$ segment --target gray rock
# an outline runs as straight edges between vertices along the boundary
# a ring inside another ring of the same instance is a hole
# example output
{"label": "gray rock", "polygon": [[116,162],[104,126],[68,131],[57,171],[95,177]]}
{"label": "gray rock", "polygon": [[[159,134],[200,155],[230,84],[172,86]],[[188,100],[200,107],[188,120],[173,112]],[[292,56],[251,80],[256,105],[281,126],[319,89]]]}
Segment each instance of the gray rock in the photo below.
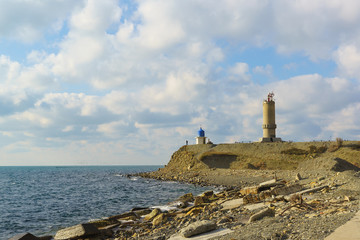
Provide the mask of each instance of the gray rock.
{"label": "gray rock", "polygon": [[39,240],[39,238],[35,236],[30,233],[23,233],[19,234],[9,239],[10,240]]}
{"label": "gray rock", "polygon": [[204,220],[202,221],[198,221],[189,225],[181,230],[180,233],[183,236],[187,238],[192,236],[207,232],[211,231],[215,229],[216,229],[216,223],[213,222],[208,220]]}
{"label": "gray rock", "polygon": [[273,195],[286,195],[301,191],[303,188],[303,186],[299,184],[292,184],[294,185],[285,186],[277,188],[276,188],[271,191]]}
{"label": "gray rock", "polygon": [[275,215],[275,210],[271,208],[267,208],[267,209],[261,211],[257,213],[256,213],[250,217],[249,222],[249,223],[252,222],[259,220],[267,216],[274,217]]}
{"label": "gray rock", "polygon": [[56,240],[63,240],[76,239],[81,237],[85,237],[92,236],[100,234],[100,231],[92,224],[88,223],[86,224],[81,224],[63,229],[59,230],[56,234],[54,238]]}

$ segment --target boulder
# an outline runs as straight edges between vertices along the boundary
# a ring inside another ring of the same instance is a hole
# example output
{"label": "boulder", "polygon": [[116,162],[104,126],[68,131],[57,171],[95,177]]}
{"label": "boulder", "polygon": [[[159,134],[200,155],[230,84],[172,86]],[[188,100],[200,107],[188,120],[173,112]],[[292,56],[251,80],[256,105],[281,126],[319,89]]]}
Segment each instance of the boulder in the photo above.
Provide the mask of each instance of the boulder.
{"label": "boulder", "polygon": [[161,213],[160,209],[156,208],[155,207],[152,212],[146,215],[145,214],[144,220],[147,221],[152,221],[157,215]]}
{"label": "boulder", "polygon": [[181,230],[180,233],[182,236],[186,238],[203,233],[211,231],[215,229],[216,229],[216,223],[213,222],[208,220],[204,220],[202,221],[198,221],[189,225]]}
{"label": "boulder", "polygon": [[196,198],[195,196],[194,205],[197,206],[204,203],[209,203],[209,199],[205,196],[197,196]]}
{"label": "boulder", "polygon": [[244,202],[243,198],[239,198],[241,199],[235,199],[226,201],[221,204],[222,208],[223,206],[222,210],[228,210],[240,207],[241,206],[245,203]]}
{"label": "boulder", "polygon": [[152,224],[154,225],[152,226],[157,226],[163,223],[167,220],[167,216],[163,213],[162,213],[158,215],[153,219]]}
{"label": "boulder", "polygon": [[45,236],[38,237],[39,240],[52,240],[53,238],[53,236],[49,235]]}
{"label": "boulder", "polygon": [[177,199],[180,201],[185,202],[190,202],[194,201],[194,197],[192,193],[189,193],[185,194]]}
{"label": "boulder", "polygon": [[35,236],[30,233],[23,233],[19,234],[9,239],[10,240],[39,240],[39,238]]}
{"label": "boulder", "polygon": [[211,190],[204,192],[202,195],[202,196],[211,197],[215,194],[214,193],[212,190]]}
{"label": "boulder", "polygon": [[267,216],[272,217],[276,216],[275,215],[275,210],[272,208],[268,208],[252,215],[249,220],[248,223],[253,222],[261,219]]}
{"label": "boulder", "polygon": [[275,188],[270,192],[274,195],[286,195],[301,191],[303,188],[303,186],[299,184],[294,184],[292,185],[285,186],[281,187]]}
{"label": "boulder", "polygon": [[59,230],[56,234],[54,238],[56,240],[67,240],[81,238],[92,236],[100,234],[100,232],[93,224],[89,223],[85,224],[81,224],[70,227],[63,229]]}

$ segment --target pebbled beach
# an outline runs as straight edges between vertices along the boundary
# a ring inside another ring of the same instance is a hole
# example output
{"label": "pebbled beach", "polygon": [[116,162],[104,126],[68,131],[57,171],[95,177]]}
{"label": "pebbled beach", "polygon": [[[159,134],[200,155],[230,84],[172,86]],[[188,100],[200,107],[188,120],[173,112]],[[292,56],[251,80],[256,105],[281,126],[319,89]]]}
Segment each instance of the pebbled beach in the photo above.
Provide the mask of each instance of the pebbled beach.
{"label": "pebbled beach", "polygon": [[[94,228],[79,225],[75,229],[85,235],[72,238],[71,234],[66,229],[61,231],[61,236],[68,236],[68,238],[60,238],[55,235],[55,239],[91,239],[97,240],[124,239],[154,239],[158,240],[167,239],[221,239],[225,240],[242,239],[324,239],[352,218],[359,211],[360,193],[360,171],[348,170],[342,172],[330,171],[258,170],[241,170],[215,169],[210,171],[196,171],[181,175],[180,180],[186,182],[192,182],[202,179],[199,184],[218,185],[218,190],[208,191],[198,196],[186,194],[171,202],[166,210],[157,208],[140,208],[124,213],[89,223],[93,227],[100,230],[94,234]],[[204,230],[202,234],[185,238],[182,233],[195,224],[208,223],[203,221],[210,221],[212,228]],[[161,171],[136,174],[138,176],[169,180]],[[87,234],[86,229],[91,229],[91,234]]]}
{"label": "pebbled beach", "polygon": [[[218,236],[212,239],[222,239],[226,240],[237,239],[323,239],[331,234],[337,228],[349,221],[359,210],[360,188],[360,172],[349,170],[341,172],[329,171],[266,170],[238,170],[216,169],[209,171],[200,171],[193,173],[181,174],[180,181],[198,182],[202,184],[219,184],[228,187],[223,191],[215,194],[219,199],[210,202],[198,215],[188,221],[198,221],[206,219],[211,219],[217,223],[217,228],[230,229],[234,231],[223,236]],[[267,181],[274,181],[279,182],[285,182],[285,187],[300,186],[301,191],[284,191],[285,195],[270,195],[257,200],[255,196],[264,191],[256,193],[250,191],[246,193],[246,189],[254,188]],[[250,217],[266,208],[274,208],[274,216],[267,216],[254,222],[249,222]],[[153,172],[140,175],[147,177],[166,179],[172,178],[161,172]],[[168,233],[154,234],[154,239],[164,236],[166,240],[169,234],[175,234],[182,226],[178,225],[177,230],[172,230],[169,226]],[[246,203],[236,204],[236,199],[242,199],[253,194],[253,199]],[[305,190],[311,191],[298,194],[299,199],[295,199],[296,193]],[[173,224],[177,224],[176,220]]]}

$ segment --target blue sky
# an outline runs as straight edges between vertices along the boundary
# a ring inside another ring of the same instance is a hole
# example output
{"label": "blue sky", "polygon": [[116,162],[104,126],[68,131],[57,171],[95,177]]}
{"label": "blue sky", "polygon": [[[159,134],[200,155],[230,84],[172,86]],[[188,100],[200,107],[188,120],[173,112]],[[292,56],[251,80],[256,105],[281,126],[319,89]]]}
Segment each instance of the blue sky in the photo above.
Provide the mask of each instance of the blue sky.
{"label": "blue sky", "polygon": [[199,125],[204,128],[208,137],[215,143],[227,143],[258,140],[262,135],[262,101],[270,91],[274,91],[276,102],[277,136],[290,141],[333,140],[337,137],[354,140],[360,140],[360,1],[262,0],[246,1],[238,0],[210,1],[192,0],[158,0],[124,1],[119,0],[87,1],[58,0],[48,1],[18,1],[2,0],[0,7],[0,165],[39,165],[166,164],[172,153],[187,141],[194,143]]}

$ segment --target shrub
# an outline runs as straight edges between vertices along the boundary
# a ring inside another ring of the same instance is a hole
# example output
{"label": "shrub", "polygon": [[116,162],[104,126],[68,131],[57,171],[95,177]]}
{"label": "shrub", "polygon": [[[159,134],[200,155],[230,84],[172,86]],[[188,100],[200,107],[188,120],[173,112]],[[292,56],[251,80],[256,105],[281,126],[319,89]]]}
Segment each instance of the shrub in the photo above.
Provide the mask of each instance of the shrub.
{"label": "shrub", "polygon": [[328,147],[322,146],[318,148],[316,152],[318,153],[322,153],[326,152],[327,148]]}
{"label": "shrub", "polygon": [[255,163],[254,165],[256,169],[258,169],[262,170],[266,169],[267,166],[265,162],[258,162],[260,163]]}
{"label": "shrub", "polygon": [[309,153],[316,153],[317,151],[317,150],[316,146],[312,145],[310,146],[309,147]]}
{"label": "shrub", "polygon": [[336,145],[338,148],[342,147],[343,143],[343,139],[341,138],[336,138]]}
{"label": "shrub", "polygon": [[312,145],[310,146],[309,147],[309,152],[310,154],[319,153],[323,153],[328,149],[324,146],[322,146],[318,148],[316,146]]}
{"label": "shrub", "polygon": [[336,138],[336,142],[335,143],[330,145],[328,149],[329,152],[334,152],[338,150],[338,149],[342,147],[343,143],[343,139],[341,138]]}
{"label": "shrub", "polygon": [[355,144],[351,146],[351,149],[354,150],[360,150],[360,144]]}

